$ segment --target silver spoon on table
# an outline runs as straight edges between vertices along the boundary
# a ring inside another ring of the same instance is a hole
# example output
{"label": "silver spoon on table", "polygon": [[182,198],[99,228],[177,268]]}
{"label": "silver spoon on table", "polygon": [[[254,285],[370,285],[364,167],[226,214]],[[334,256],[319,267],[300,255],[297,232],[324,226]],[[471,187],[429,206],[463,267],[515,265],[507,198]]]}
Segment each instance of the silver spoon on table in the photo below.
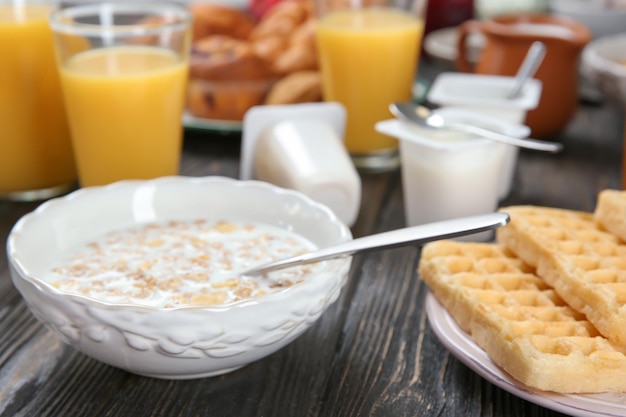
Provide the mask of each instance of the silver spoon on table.
{"label": "silver spoon on table", "polygon": [[490,230],[507,224],[510,219],[507,213],[498,212],[483,215],[460,218],[404,228],[363,237],[329,247],[264,264],[244,272],[240,275],[251,276],[259,276],[277,270],[299,265],[351,255],[362,252],[411,245],[420,245],[432,241],[451,238]]}
{"label": "silver spoon on table", "polygon": [[409,102],[397,102],[391,104],[389,108],[392,114],[402,120],[411,122],[423,127],[432,128],[445,128],[475,135],[516,146],[529,149],[554,153],[560,152],[563,148],[563,144],[527,138],[523,139],[503,134],[495,131],[471,124],[462,122],[451,122],[446,120],[443,116],[432,111],[426,107]]}

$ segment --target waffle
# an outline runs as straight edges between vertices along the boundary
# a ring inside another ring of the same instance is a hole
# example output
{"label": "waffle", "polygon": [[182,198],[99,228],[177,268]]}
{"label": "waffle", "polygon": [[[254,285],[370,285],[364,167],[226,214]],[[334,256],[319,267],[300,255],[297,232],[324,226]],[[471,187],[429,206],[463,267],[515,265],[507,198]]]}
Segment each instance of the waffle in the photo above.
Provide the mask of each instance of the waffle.
{"label": "waffle", "polygon": [[626,241],[626,191],[609,190],[605,190],[599,193],[596,209],[594,213],[594,217],[598,224],[606,230]]}
{"label": "waffle", "polygon": [[507,247],[523,260],[537,269],[537,274],[556,290],[559,295],[574,309],[584,314],[591,323],[606,337],[619,345],[626,346],[626,245],[616,236],[601,229],[595,222],[592,214],[562,209],[527,206],[516,206],[502,209],[510,214],[512,222],[496,231],[497,241]]}
{"label": "waffle", "polygon": [[540,390],[572,393],[626,392],[626,352],[602,336],[584,316],[571,308],[541,279],[532,273],[532,269],[504,247],[497,244],[443,241],[426,244],[423,250],[419,268],[420,275],[440,302],[450,313],[462,329],[469,333],[478,345],[485,350],[494,362],[523,384]]}

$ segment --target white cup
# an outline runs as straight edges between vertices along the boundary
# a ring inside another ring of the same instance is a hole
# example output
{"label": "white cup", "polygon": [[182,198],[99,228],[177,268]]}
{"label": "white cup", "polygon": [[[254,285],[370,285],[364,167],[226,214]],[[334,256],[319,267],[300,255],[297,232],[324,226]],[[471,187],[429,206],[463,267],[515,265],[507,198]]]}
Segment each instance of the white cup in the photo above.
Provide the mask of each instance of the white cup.
{"label": "white cup", "polygon": [[[405,212],[407,225],[411,226],[460,217],[489,213],[497,209],[502,169],[508,145],[483,138],[478,138],[446,129],[434,129],[424,128],[398,120],[387,120],[376,125],[377,130],[400,140],[400,150]],[[451,122],[475,123],[498,132],[519,137],[528,134],[528,127],[511,123],[492,117],[463,109],[449,107],[435,111]],[[491,240],[494,232],[484,232],[458,239],[480,241]]]}
{"label": "white cup", "polygon": [[[427,97],[428,101],[439,106],[446,107],[450,106],[472,110],[515,124],[524,124],[527,112],[534,109],[538,106],[542,90],[542,82],[536,79],[528,79],[519,96],[512,99],[507,97],[507,93],[512,90],[515,83],[515,77],[505,76],[447,72],[441,74],[434,80]],[[506,153],[499,193],[499,198],[504,199],[509,195],[512,186],[518,154],[518,148],[508,144]]]}

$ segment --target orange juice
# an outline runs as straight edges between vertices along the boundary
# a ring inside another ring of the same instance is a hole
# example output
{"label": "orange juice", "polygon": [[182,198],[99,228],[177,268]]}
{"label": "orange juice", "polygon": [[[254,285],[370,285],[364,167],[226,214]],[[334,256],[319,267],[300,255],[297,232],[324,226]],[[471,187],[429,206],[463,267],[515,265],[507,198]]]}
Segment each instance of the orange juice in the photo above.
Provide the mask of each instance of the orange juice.
{"label": "orange juice", "polygon": [[81,186],[101,185],[124,179],[144,179],[178,174],[182,133],[181,119],[188,67],[188,63],[169,50],[143,46],[120,46],[82,52],[69,59],[64,65],[61,71],[64,93],[78,166]]}
{"label": "orange juice", "polygon": [[377,133],[374,128],[375,123],[391,117],[388,107],[393,101],[407,101],[411,99],[411,90],[417,67],[419,48],[423,31],[423,20],[400,10],[378,8],[335,11],[320,20],[317,27],[317,39],[323,79],[324,98],[328,101],[338,101],[346,107],[347,119],[345,143],[350,154],[364,154],[398,149],[396,139]]}
{"label": "orange juice", "polygon": [[69,131],[63,104],[59,76],[55,63],[52,33],[49,28],[47,18],[52,9],[45,6],[26,6],[22,7],[0,6],[0,194],[10,195],[24,191],[40,190],[71,185],[75,182],[76,176]]}

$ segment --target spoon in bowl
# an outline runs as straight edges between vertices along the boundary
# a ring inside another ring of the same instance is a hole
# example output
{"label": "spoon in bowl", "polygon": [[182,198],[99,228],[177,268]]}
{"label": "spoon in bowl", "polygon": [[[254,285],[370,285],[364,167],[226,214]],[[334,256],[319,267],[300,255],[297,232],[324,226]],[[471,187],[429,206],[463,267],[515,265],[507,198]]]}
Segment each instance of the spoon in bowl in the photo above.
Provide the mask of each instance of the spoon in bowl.
{"label": "spoon in bowl", "polygon": [[397,102],[391,104],[389,108],[392,114],[402,120],[411,122],[423,127],[432,128],[445,128],[463,132],[483,137],[523,148],[554,153],[560,152],[564,146],[559,143],[527,138],[523,139],[507,135],[488,129],[468,123],[458,122],[449,122],[443,116],[431,111],[426,107],[409,102]]}
{"label": "spoon in bowl", "polygon": [[255,276],[290,267],[325,260],[347,256],[363,252],[410,245],[420,245],[431,241],[456,237],[490,230],[507,224],[510,219],[508,213],[498,212],[484,215],[466,217],[399,229],[363,237],[321,249],[267,263],[246,271],[240,274],[246,276]]}

